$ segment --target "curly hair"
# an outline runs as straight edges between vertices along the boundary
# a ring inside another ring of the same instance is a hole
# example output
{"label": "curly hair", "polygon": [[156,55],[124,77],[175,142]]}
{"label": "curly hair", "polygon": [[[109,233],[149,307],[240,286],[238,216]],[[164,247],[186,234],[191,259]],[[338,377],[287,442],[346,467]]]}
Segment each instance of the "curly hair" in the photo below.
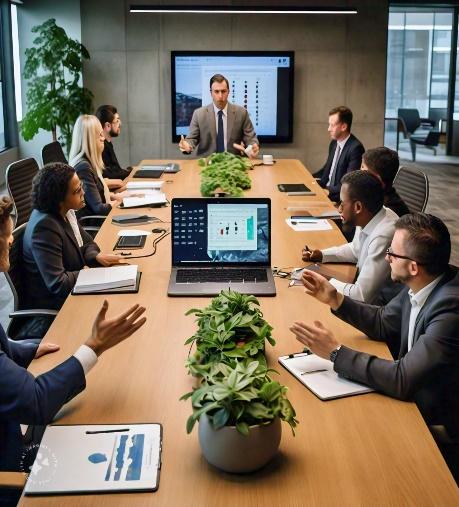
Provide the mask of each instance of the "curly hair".
{"label": "curly hair", "polygon": [[4,196],[0,196],[0,229],[3,230],[5,226],[5,225],[8,221],[11,213],[13,209],[13,202],[11,198],[9,196],[3,195]]}
{"label": "curly hair", "polygon": [[68,190],[69,182],[75,173],[75,170],[67,164],[58,162],[54,162],[45,165],[35,176],[32,183],[32,204],[33,208],[46,213],[59,214],[60,210],[60,205],[65,199]]}

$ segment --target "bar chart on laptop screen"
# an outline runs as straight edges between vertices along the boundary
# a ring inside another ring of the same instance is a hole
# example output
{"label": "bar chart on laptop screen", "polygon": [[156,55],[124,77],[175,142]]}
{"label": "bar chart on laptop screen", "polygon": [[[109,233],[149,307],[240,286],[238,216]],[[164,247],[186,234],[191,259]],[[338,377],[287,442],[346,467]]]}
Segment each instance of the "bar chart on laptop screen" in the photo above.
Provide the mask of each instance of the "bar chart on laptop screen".
{"label": "bar chart on laptop screen", "polygon": [[243,251],[257,250],[257,236],[256,231],[258,226],[257,221],[257,207],[234,205],[208,205],[208,250],[245,250]]}

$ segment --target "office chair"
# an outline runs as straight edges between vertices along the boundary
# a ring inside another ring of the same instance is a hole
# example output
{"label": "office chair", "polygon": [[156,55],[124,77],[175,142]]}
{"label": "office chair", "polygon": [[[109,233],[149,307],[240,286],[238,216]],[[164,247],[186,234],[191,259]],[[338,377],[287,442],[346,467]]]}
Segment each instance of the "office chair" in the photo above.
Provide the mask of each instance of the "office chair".
{"label": "office chair", "polygon": [[394,181],[393,185],[400,196],[403,199],[411,213],[418,212],[424,212],[426,207],[429,195],[429,184],[427,176],[420,170],[414,167],[405,167],[401,166],[398,171]]}
{"label": "office chair", "polygon": [[419,134],[412,134],[409,139],[412,153],[412,161],[415,162],[416,152],[416,145],[422,145],[434,151],[434,155],[436,155],[436,146],[437,148],[439,143],[440,137],[440,131],[436,130],[430,130],[427,135]]}
{"label": "office chair", "polygon": [[53,162],[61,162],[67,164],[68,162],[62,149],[61,144],[57,141],[52,142],[46,145],[42,148],[42,159],[43,165]]}
{"label": "office chair", "polygon": [[7,168],[5,176],[7,188],[14,203],[15,227],[17,227],[28,221],[32,210],[31,198],[32,180],[39,170],[38,164],[34,158],[27,158],[11,163]]}
{"label": "office chair", "polygon": [[16,338],[27,318],[42,316],[53,318],[58,314],[57,310],[51,309],[24,309],[24,287],[25,283],[23,270],[22,243],[23,236],[27,222],[14,229],[13,233],[14,241],[9,253],[10,267],[9,272],[4,274],[13,294],[14,306],[14,310],[9,315],[11,319],[7,331],[7,335],[12,339]]}

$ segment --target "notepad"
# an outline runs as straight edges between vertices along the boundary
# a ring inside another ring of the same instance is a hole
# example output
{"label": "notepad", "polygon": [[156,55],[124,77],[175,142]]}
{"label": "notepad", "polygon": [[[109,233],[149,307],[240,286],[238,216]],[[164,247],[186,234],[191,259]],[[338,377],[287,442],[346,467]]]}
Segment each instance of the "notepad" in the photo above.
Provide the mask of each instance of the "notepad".
{"label": "notepad", "polygon": [[327,400],[367,393],[374,391],[372,388],[344,378],[339,376],[333,369],[333,363],[314,354],[306,353],[302,353],[279,357],[278,361],[283,366],[321,400]]}
{"label": "notepad", "polygon": [[145,424],[105,425],[59,425],[47,426],[24,490],[25,495],[36,495],[105,492],[107,493],[122,492],[157,491],[159,484],[159,475],[161,466],[162,428],[160,424]]}
{"label": "notepad", "polygon": [[127,184],[126,188],[129,190],[148,189],[153,189],[160,190],[164,182],[162,181],[139,181],[141,182],[133,181],[129,181]]}
{"label": "notepad", "polygon": [[138,277],[138,265],[124,265],[118,266],[82,269],[79,273],[76,283],[72,292],[74,294],[84,294],[102,292],[115,289],[121,289],[134,291],[137,285]]}
{"label": "notepad", "polygon": [[161,205],[167,203],[166,195],[162,192],[156,191],[153,193],[149,193],[142,197],[127,197],[123,198],[123,208],[129,208],[144,207]]}
{"label": "notepad", "polygon": [[310,220],[311,217],[309,217],[305,220],[288,218],[287,217],[286,222],[293,230],[298,232],[311,231],[324,231],[333,229],[330,223],[325,219],[317,219],[314,221]]}

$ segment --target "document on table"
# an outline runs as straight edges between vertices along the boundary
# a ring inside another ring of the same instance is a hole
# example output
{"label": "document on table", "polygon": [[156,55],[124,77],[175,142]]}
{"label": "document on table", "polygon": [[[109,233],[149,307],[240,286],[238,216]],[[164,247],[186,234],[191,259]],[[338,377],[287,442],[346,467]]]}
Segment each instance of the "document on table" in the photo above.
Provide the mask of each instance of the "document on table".
{"label": "document on table", "polygon": [[162,181],[129,181],[126,186],[127,190],[137,190],[141,189],[143,190],[148,189],[157,190],[161,189],[162,186],[164,182]]}
{"label": "document on table", "polygon": [[162,425],[152,424],[102,425],[53,425],[46,428],[43,438],[24,490],[25,495],[37,495],[102,492],[111,493],[116,492],[157,491],[159,484],[159,476],[161,465],[162,435]]}
{"label": "document on table", "polygon": [[286,223],[294,230],[298,232],[307,231],[319,231],[332,230],[331,224],[325,219],[311,219],[305,216],[304,220],[300,219],[296,220],[292,220],[291,218],[286,218]]}
{"label": "document on table", "polygon": [[339,376],[333,369],[333,363],[314,354],[306,353],[293,354],[279,357],[278,361],[283,366],[321,400],[327,400],[372,392],[372,388],[352,381]]}
{"label": "document on table", "polygon": [[108,290],[119,289],[134,290],[138,284],[138,265],[121,265],[119,266],[80,269],[76,283],[72,292],[74,294],[85,294],[97,292],[103,292]]}
{"label": "document on table", "polygon": [[123,208],[129,208],[142,207],[151,205],[166,204],[167,200],[165,195],[163,192],[155,191],[154,192],[146,194],[142,197],[127,197],[123,198]]}

